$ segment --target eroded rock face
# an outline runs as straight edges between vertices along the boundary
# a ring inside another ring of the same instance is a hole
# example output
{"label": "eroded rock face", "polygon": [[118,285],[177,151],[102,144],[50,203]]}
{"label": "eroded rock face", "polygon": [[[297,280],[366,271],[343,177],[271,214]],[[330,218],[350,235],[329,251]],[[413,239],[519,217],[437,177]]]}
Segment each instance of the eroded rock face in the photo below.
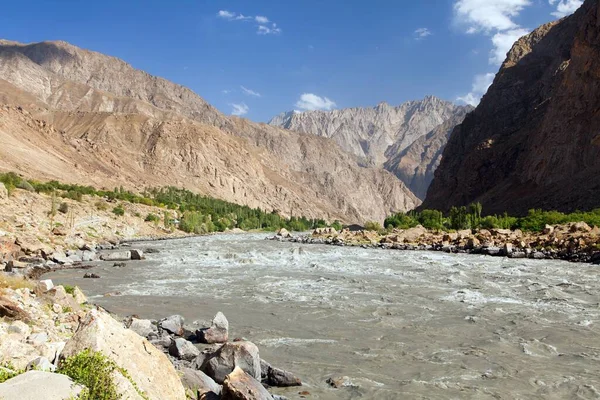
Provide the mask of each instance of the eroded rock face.
{"label": "eroded rock face", "polygon": [[555,209],[562,211],[584,210],[597,207],[600,194],[600,116],[597,112],[600,96],[597,77],[600,73],[600,31],[598,27],[598,0],[586,0],[582,7],[572,15],[564,19],[544,25],[515,43],[491,86],[479,105],[453,132],[443,154],[442,160],[422,207],[444,210],[480,200],[486,213],[526,214],[532,208]]}
{"label": "eroded rock face", "polygon": [[[167,357],[144,338],[129,330],[106,313],[98,310],[92,310],[86,316],[74,336],[68,341],[61,355],[62,358],[67,358],[84,350],[99,351],[115,362],[120,367],[125,369],[129,374],[133,382],[151,399],[163,399],[182,400],[186,399],[185,391],[177,373]],[[115,378],[122,393],[136,393],[131,384],[120,373],[116,372]]]}

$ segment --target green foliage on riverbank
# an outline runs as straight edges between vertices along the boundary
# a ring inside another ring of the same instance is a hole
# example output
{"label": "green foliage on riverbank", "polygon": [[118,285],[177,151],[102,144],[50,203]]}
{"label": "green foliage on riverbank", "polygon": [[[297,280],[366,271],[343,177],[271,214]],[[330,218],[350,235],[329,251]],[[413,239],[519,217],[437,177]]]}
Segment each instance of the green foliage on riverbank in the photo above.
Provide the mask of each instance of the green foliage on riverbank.
{"label": "green foliage on riverbank", "polygon": [[466,207],[453,207],[447,215],[443,215],[439,210],[424,210],[420,212],[399,213],[386,218],[384,224],[385,228],[395,228],[406,229],[420,225],[428,229],[435,230],[486,229],[519,229],[526,231],[538,232],[543,230],[546,225],[555,225],[582,221],[591,226],[600,226],[600,208],[587,212],[576,212],[567,214],[556,211],[530,210],[525,217],[514,217],[507,214],[482,216],[482,209],[481,204],[477,203]]}
{"label": "green foliage on riverbank", "polygon": [[[179,222],[169,216],[165,218],[165,226],[169,227],[178,223],[181,230],[191,233],[201,233],[220,232],[228,229],[239,228],[245,230],[265,230],[272,231],[285,228],[291,231],[302,231],[330,226],[324,220],[310,219],[300,216],[294,216],[287,218],[281,217],[277,211],[267,212],[258,208],[252,208],[210,197],[196,194],[188,190],[174,187],[150,188],[139,194],[126,190],[122,187],[111,190],[98,190],[91,186],[86,186],[62,183],[57,181],[41,182],[33,180],[27,180],[14,173],[0,174],[0,182],[5,183],[9,193],[20,185],[30,187],[38,193],[52,194],[64,198],[81,201],[84,195],[101,197],[110,202],[120,201],[129,203],[160,207],[170,210],[177,210],[182,216]],[[118,216],[124,215],[125,211],[121,205],[116,205],[112,210]],[[95,203],[98,209],[109,209],[104,202],[100,201]],[[331,225],[339,230],[342,226],[338,220]],[[157,222],[157,216],[152,218],[147,222]]]}
{"label": "green foliage on riverbank", "polygon": [[121,398],[116,388],[113,378],[113,372],[118,371],[118,366],[99,352],[94,353],[88,350],[82,352],[70,357],[62,362],[57,372],[69,376],[76,382],[86,387],[88,389],[78,398],[86,400],[94,400],[98,399],[111,400],[116,400]]}

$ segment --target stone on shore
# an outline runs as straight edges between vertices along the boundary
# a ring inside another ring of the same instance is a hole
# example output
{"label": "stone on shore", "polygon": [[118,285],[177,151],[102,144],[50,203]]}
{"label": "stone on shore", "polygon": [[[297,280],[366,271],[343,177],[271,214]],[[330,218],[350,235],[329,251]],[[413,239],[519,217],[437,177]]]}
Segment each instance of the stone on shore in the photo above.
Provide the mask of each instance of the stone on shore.
{"label": "stone on shore", "polygon": [[93,273],[89,273],[89,272],[84,274],[83,278],[90,279],[99,279],[100,277],[100,275]]}
{"label": "stone on shore", "polygon": [[177,338],[171,341],[169,348],[169,353],[170,355],[179,359],[187,361],[191,361],[200,355],[200,350],[194,346],[191,342],[183,338]]}
{"label": "stone on shore", "polygon": [[147,338],[153,333],[158,333],[158,329],[156,325],[150,320],[139,319],[135,318],[131,318],[130,322],[127,324],[129,329],[141,336]]}
{"label": "stone on shore", "polygon": [[127,261],[132,259],[131,256],[131,252],[129,251],[116,251],[118,252],[113,252],[101,255],[101,260],[106,261]]}
{"label": "stone on shore", "polygon": [[254,344],[248,341],[240,341],[225,344],[221,347],[203,364],[202,369],[204,372],[218,383],[223,383],[227,375],[231,373],[235,367],[239,367],[255,379],[261,380],[261,367],[258,347]]}
{"label": "stone on shore", "polygon": [[[167,357],[149,342],[132,331],[127,329],[105,312],[95,309],[89,312],[81,322],[77,331],[67,343],[61,355],[62,360],[87,349],[101,352],[129,374],[131,381],[150,399],[173,400],[186,400],[185,391],[176,371]],[[140,397],[130,381],[119,372],[115,371],[113,377],[120,393],[126,398],[130,396],[137,399]]]}
{"label": "stone on shore", "polygon": [[292,237],[292,236],[288,230],[284,228],[281,228],[277,233],[276,235],[283,238],[288,238]]}
{"label": "stone on shore", "polygon": [[228,340],[228,331],[229,325],[227,320],[223,313],[218,312],[212,321],[211,327],[197,330],[196,335],[199,341],[203,343],[211,344],[218,343],[226,343]]}
{"label": "stone on shore", "polygon": [[6,381],[0,385],[0,398],[4,399],[33,400],[50,399],[57,400],[77,399],[85,387],[75,383],[69,377],[65,375],[41,371],[31,370]]}
{"label": "stone on shore", "polygon": [[45,293],[49,291],[54,288],[54,284],[53,284],[52,280],[49,279],[45,280],[40,280],[36,286],[36,293],[41,294]]}
{"label": "stone on shore", "polygon": [[231,373],[227,375],[223,383],[222,398],[224,400],[273,400],[273,396],[267,391],[257,379],[247,373],[241,367],[236,367]]}
{"label": "stone on shore", "polygon": [[267,362],[261,359],[261,376],[262,382],[270,386],[280,387],[302,386],[301,380],[290,372],[272,366]]}
{"label": "stone on shore", "polygon": [[183,385],[191,399],[199,399],[203,396],[208,399],[219,399],[222,390],[221,386],[208,376],[201,371],[188,368],[183,368],[180,372]]}
{"label": "stone on shore", "polygon": [[184,336],[184,318],[180,315],[173,315],[159,321],[158,325],[161,329],[165,330],[170,333],[179,336]]}
{"label": "stone on shore", "polygon": [[77,304],[83,304],[87,302],[87,298],[79,288],[79,287],[76,286],[73,291],[73,298]]}
{"label": "stone on shore", "polygon": [[131,249],[130,252],[131,256],[131,260],[142,260],[145,258],[142,250],[136,249]]}

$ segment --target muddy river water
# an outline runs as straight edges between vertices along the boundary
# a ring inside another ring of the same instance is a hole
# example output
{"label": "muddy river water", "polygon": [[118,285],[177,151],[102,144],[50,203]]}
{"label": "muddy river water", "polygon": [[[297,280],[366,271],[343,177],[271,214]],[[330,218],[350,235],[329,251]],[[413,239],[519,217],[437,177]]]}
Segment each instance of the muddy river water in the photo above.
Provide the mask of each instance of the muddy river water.
{"label": "muddy river water", "polygon": [[[309,399],[600,399],[600,266],[552,261],[522,260],[426,252],[409,252],[272,242],[264,240],[265,234],[215,235],[215,236],[136,244],[136,248],[156,247],[161,253],[147,255],[147,261],[129,262],[126,268],[113,268],[111,263],[100,264],[90,271],[101,275],[101,279],[82,279],[82,270],[60,271],[47,276],[56,282],[80,285],[92,301],[120,315],[136,314],[145,318],[159,318],[174,314],[182,314],[188,322],[211,319],[217,311],[223,311],[229,320],[231,337],[244,337],[258,344],[262,358],[301,377],[306,386],[276,392],[294,400],[300,390],[310,391]],[[354,385],[336,390],[324,383],[330,376],[348,376]],[[105,297],[106,292],[121,292],[121,296]]]}

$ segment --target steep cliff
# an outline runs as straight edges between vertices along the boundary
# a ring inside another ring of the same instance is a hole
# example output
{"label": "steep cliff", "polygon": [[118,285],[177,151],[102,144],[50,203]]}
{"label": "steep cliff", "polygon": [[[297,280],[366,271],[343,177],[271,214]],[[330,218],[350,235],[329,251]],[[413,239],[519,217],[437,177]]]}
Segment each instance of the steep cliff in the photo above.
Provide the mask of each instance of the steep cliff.
{"label": "steep cliff", "polygon": [[533,208],[555,209],[567,211],[600,207],[600,16],[598,0],[586,0],[582,7],[570,17],[540,27],[514,44],[493,83],[479,105],[452,134],[422,207],[446,210],[453,205],[464,205],[479,200],[488,213],[507,211],[511,213],[522,214]]}
{"label": "steep cliff", "polygon": [[224,116],[189,89],[135,69],[122,60],[78,48],[64,42],[46,42],[27,45],[0,40],[0,101],[9,106],[0,111],[0,136],[7,145],[1,148],[0,168],[16,170],[30,176],[81,182],[92,181],[98,186],[122,185],[133,188],[155,185],[176,185],[234,202],[288,214],[361,222],[371,219],[382,220],[391,210],[408,210],[420,202],[394,175],[380,169],[359,167],[353,157],[344,152],[332,140],[287,131],[266,125]]}

